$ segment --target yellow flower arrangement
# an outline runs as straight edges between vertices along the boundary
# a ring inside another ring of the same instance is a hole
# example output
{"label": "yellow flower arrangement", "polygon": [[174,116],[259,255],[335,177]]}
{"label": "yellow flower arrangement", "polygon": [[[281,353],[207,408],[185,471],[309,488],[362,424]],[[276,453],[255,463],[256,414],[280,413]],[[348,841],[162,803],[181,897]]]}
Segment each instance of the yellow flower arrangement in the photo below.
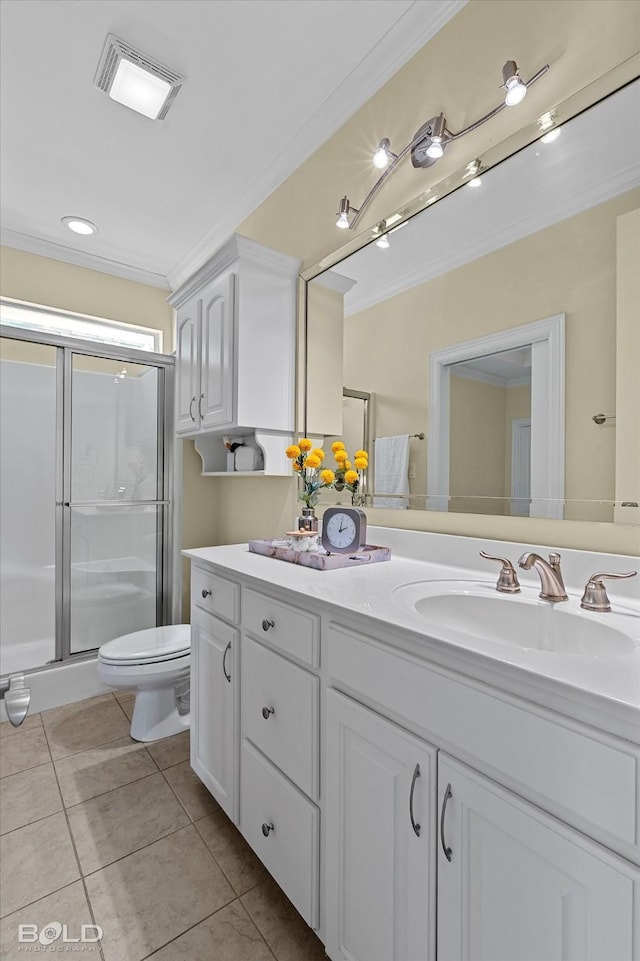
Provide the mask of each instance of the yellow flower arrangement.
{"label": "yellow flower arrangement", "polygon": [[354,496],[354,502],[363,478],[362,473],[368,466],[368,453],[364,450],[356,451],[352,465],[344,443],[336,440],[331,447],[336,466],[335,471],[328,468],[320,469],[326,456],[324,450],[319,447],[314,448],[312,442],[307,438],[300,438],[296,443],[287,447],[285,453],[292,462],[292,469],[302,478],[302,489],[298,497],[310,508],[316,507],[320,490],[333,487],[337,490],[342,490],[346,487]]}

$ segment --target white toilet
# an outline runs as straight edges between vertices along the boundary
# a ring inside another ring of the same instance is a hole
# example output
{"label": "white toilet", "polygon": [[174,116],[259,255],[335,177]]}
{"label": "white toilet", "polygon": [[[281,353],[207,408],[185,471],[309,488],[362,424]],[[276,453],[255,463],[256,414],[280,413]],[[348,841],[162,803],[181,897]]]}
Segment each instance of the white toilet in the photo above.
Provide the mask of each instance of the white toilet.
{"label": "white toilet", "polygon": [[136,695],[131,727],[131,737],[140,741],[152,741],[179,733],[189,728],[190,624],[155,627],[120,636],[102,645],[98,652],[98,675],[103,684],[118,689],[135,689]]}

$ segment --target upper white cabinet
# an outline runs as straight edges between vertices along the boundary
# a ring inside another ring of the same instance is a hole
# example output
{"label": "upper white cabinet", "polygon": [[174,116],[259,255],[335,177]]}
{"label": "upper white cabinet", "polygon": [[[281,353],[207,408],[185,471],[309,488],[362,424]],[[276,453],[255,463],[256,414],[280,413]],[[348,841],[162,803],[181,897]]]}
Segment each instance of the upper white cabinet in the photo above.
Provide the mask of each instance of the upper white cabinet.
{"label": "upper white cabinet", "polygon": [[288,434],[293,430],[294,415],[296,283],[300,262],[235,234],[227,244],[168,300],[176,310],[177,377],[176,396],[176,432],[184,437],[215,433],[221,436],[197,445],[207,472],[227,471],[226,454],[221,438],[222,432],[247,438],[249,443],[260,447],[261,439],[253,432]]}

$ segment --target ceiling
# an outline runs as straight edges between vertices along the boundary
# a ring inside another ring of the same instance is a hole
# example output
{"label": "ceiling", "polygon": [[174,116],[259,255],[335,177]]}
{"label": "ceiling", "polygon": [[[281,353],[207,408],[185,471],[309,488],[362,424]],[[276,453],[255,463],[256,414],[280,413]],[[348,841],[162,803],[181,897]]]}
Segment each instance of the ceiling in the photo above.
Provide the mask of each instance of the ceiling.
{"label": "ceiling", "polygon": [[[1,99],[1,197],[2,243],[160,286],[168,286],[216,250],[241,222],[455,14],[466,0],[138,0],[2,0]],[[107,33],[113,33],[187,78],[165,120],[154,122],[109,99],[93,82]],[[69,215],[87,218],[98,226],[98,234],[86,239],[73,234],[60,221]]]}

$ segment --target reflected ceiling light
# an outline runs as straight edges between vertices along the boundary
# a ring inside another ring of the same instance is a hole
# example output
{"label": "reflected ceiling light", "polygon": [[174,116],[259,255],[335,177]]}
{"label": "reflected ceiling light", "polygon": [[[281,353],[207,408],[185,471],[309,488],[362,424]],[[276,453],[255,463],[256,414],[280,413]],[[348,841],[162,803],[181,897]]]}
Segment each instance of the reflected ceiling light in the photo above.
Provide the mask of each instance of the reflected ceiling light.
{"label": "reflected ceiling light", "polygon": [[560,137],[562,131],[562,127],[555,127],[550,130],[540,138],[541,142],[545,144],[548,144],[552,143]]}
{"label": "reflected ceiling light", "polygon": [[[475,130],[507,107],[519,103],[525,96],[528,88],[549,70],[549,65],[544,65],[526,84],[520,77],[516,62],[509,59],[502,68],[503,85],[506,91],[504,100],[489,112],[460,131],[454,132],[449,129],[443,111],[431,118],[419,128],[410,142],[396,155],[390,149],[390,142],[388,138],[382,138],[373,157],[373,163],[382,172],[358,209],[351,206],[346,195],[340,202],[336,223],[339,228],[353,229],[386,180],[407,155],[411,156],[412,165],[416,168],[430,167],[441,159],[450,144],[470,132]],[[428,202],[437,199],[433,196]]]}
{"label": "reflected ceiling light", "polygon": [[479,186],[483,183],[480,175],[483,170],[480,160],[476,159],[468,164],[465,170],[464,178],[471,178],[467,180],[467,185],[474,188]]}
{"label": "reflected ceiling light", "polygon": [[87,236],[97,233],[97,227],[91,222],[83,218],[72,216],[68,216],[61,218],[61,223],[62,223],[75,233]]}
{"label": "reflected ceiling light", "polygon": [[543,136],[540,139],[542,143],[548,144],[554,142],[561,134],[561,127],[557,126],[558,114],[556,109],[545,113],[538,120],[538,125]]}
{"label": "reflected ceiling light", "polygon": [[346,229],[350,228],[349,215],[352,213],[358,215],[359,211],[351,206],[346,195],[340,200],[339,209],[337,213],[336,226],[342,229]]}
{"label": "reflected ceiling light", "polygon": [[95,84],[114,100],[134,110],[151,119],[164,119],[182,85],[184,78],[158,61],[121,40],[112,34],[108,34],[102,53],[95,78]]}
{"label": "reflected ceiling light", "polygon": [[516,62],[512,60],[508,60],[504,65],[502,69],[503,85],[505,89],[505,96],[504,101],[506,106],[511,106],[519,104],[524,98],[527,92],[527,84],[522,81],[519,74]]}
{"label": "reflected ceiling light", "polygon": [[382,249],[386,249],[390,247],[390,242],[387,234],[386,233],[381,236],[375,241],[376,245],[377,246]]}
{"label": "reflected ceiling light", "polygon": [[383,138],[380,142],[378,148],[373,156],[373,164],[379,169],[384,169],[389,165],[390,161],[397,159],[397,155],[390,150],[390,142],[388,138]]}

